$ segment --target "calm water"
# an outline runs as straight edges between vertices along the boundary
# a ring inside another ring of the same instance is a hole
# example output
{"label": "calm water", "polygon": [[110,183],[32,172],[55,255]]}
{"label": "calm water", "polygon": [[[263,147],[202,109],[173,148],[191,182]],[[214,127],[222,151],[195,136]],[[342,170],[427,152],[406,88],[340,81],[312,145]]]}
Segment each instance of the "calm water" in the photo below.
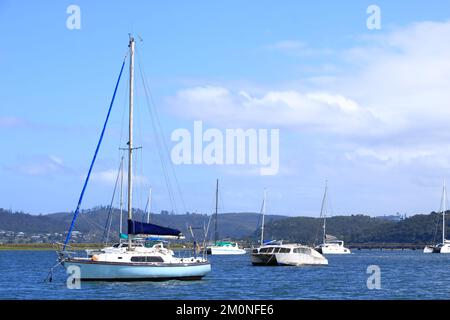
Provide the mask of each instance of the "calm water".
{"label": "calm water", "polygon": [[[212,270],[203,280],[190,282],[172,281],[154,283],[150,282],[118,283],[89,283],[83,282],[81,290],[70,290],[66,288],[64,268],[60,267],[56,270],[52,284],[43,282],[50,267],[54,265],[56,257],[55,251],[0,251],[0,299],[450,299],[450,255],[423,254],[419,251],[374,251],[358,251],[348,256],[328,256],[329,265],[322,267],[255,267],[250,264],[249,255],[237,256],[211,256]],[[381,269],[381,290],[368,290],[366,283],[368,276],[366,270],[369,265],[378,265]]]}

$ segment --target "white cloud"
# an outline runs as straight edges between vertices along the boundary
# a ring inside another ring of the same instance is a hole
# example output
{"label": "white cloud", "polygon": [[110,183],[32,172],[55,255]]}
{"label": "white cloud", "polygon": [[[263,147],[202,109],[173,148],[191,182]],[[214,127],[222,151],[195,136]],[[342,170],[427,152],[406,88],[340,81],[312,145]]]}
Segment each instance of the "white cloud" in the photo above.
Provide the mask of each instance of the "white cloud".
{"label": "white cloud", "polygon": [[34,157],[30,160],[28,160],[22,164],[17,165],[9,169],[26,175],[35,176],[40,176],[54,174],[60,172],[67,170],[66,169],[61,158],[55,156],[49,155],[51,156],[42,156]]}
{"label": "white cloud", "polygon": [[329,55],[334,52],[330,49],[319,49],[310,47],[307,43],[301,41],[295,40],[283,40],[269,45],[265,47],[267,49],[281,52],[285,54],[302,57],[309,56],[325,55]]}
{"label": "white cloud", "polygon": [[[296,82],[281,89],[275,88],[253,94],[243,89],[234,90],[221,86],[199,86],[182,90],[168,100],[171,107],[180,115],[192,120],[197,119],[220,125],[254,127],[269,126],[330,135],[333,140],[345,139],[354,150],[348,150],[347,155],[360,156],[370,156],[379,161],[399,164],[421,160],[441,166],[448,163],[441,158],[448,155],[441,150],[448,148],[450,115],[450,42],[444,40],[450,38],[450,22],[422,22],[381,35],[365,38],[364,44],[341,52],[343,66],[348,66],[346,74],[341,73],[332,76],[332,81],[313,81],[300,89]],[[268,48],[290,51],[308,51],[308,46],[302,42],[281,41]]]}
{"label": "white cloud", "polygon": [[[97,171],[92,173],[90,178],[92,182],[107,185],[114,185],[116,181],[118,173],[118,169],[106,169],[108,170]],[[138,175],[133,175],[133,182],[137,184],[148,184],[148,180],[146,177]],[[128,173],[124,170],[124,177],[126,177]],[[85,179],[85,177],[82,178]]]}
{"label": "white cloud", "polygon": [[303,93],[295,91],[270,91],[259,97],[252,97],[249,93],[244,91],[234,92],[222,87],[205,86],[182,90],[174,97],[169,99],[170,104],[178,114],[193,119],[199,119],[221,125],[233,123],[234,125],[253,126],[287,127],[293,129],[323,130],[336,133],[351,133],[370,125],[374,125],[377,121],[371,112],[361,107],[354,101],[344,96],[322,92],[313,92]]}

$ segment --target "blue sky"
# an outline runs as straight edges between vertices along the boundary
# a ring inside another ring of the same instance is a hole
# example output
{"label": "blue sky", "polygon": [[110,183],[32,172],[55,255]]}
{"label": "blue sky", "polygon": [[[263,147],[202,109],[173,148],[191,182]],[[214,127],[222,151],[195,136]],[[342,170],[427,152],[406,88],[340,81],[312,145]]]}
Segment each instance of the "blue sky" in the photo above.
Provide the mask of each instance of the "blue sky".
{"label": "blue sky", "polygon": [[[169,134],[178,128],[192,129],[194,120],[202,120],[206,128],[230,129],[237,128],[280,129],[280,172],[274,176],[260,176],[254,166],[202,165],[174,165],[183,200],[179,196],[173,180],[177,211],[212,212],[215,178],[221,179],[221,211],[258,211],[264,188],[269,189],[269,213],[318,216],[325,179],[329,179],[332,214],[359,214],[382,215],[398,212],[410,214],[438,210],[442,179],[449,176],[450,160],[448,124],[450,119],[450,45],[445,41],[450,35],[450,3],[446,1],[332,1],[191,1],[131,1],[123,4],[104,1],[0,1],[0,8],[0,134],[0,178],[0,207],[39,213],[74,210],[104,119],[127,44],[129,32],[140,35],[144,42],[137,42],[139,58],[147,76],[164,131],[164,139],[170,150],[174,145]],[[136,196],[134,206],[143,208],[149,185],[153,188],[154,210],[171,209],[142,88],[137,77],[136,100],[137,143],[145,148],[138,155]],[[126,103],[126,81],[122,81],[107,133],[83,207],[109,203],[113,186],[111,181],[118,166],[123,114]],[[381,8],[381,30],[368,30],[366,9],[373,3]],[[66,8],[73,3],[81,9],[81,30],[68,30]]]}

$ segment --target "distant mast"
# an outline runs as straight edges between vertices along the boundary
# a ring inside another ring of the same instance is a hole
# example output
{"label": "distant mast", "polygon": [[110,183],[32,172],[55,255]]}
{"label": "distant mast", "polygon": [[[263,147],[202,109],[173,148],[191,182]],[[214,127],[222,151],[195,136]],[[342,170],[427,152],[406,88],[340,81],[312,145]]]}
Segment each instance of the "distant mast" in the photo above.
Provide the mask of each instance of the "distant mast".
{"label": "distant mast", "polygon": [[442,212],[443,219],[442,236],[442,244],[446,243],[445,242],[445,222],[446,204],[446,182],[444,178],[443,185],[443,214]]}
{"label": "distant mast", "polygon": [[320,215],[322,216],[323,214],[323,243],[327,242],[326,241],[326,215],[324,212],[326,198],[327,192],[327,179],[325,182],[325,189],[322,201],[321,207],[321,211]]}
{"label": "distant mast", "polygon": [[262,219],[261,230],[261,234],[260,245],[263,246],[264,244],[264,226],[265,222],[266,204],[267,194],[267,190],[264,190],[264,195],[262,209]]}
{"label": "distant mast", "polygon": [[[132,163],[133,141],[133,104],[134,76],[134,54],[135,44],[134,37],[130,35],[129,47],[130,49],[130,69],[129,92],[129,131],[128,154],[128,201],[128,220],[131,221],[132,219]],[[130,235],[128,237],[128,250],[131,250],[132,245],[132,241]]]}
{"label": "distant mast", "polygon": [[218,240],[218,195],[219,181],[217,178],[216,183],[216,189],[215,206],[215,230],[214,241],[217,242]]}
{"label": "distant mast", "polygon": [[121,182],[120,183],[120,212],[119,231],[119,239],[121,239],[121,236],[123,232],[123,192],[124,166],[124,155],[123,157],[122,155],[120,169],[121,167],[120,178]]}
{"label": "distant mast", "polygon": [[149,192],[147,204],[147,217],[146,222],[148,223],[150,222],[151,206],[152,189],[151,187],[149,190]]}

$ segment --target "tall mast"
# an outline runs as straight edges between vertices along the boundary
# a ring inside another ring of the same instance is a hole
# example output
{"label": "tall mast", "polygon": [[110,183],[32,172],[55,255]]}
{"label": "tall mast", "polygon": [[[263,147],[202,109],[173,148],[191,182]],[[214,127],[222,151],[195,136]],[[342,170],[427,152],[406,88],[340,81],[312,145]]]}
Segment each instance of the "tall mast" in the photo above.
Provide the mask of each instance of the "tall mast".
{"label": "tall mast", "polygon": [[218,240],[218,195],[219,181],[217,178],[216,183],[216,190],[215,207],[215,230],[214,241],[217,242]]}
{"label": "tall mast", "polygon": [[121,170],[120,175],[121,179],[120,186],[120,213],[119,232],[120,232],[119,237],[120,237],[123,232],[123,209],[123,185],[124,173],[123,175],[124,169],[124,158],[122,155],[121,162],[121,167],[120,165]]}
{"label": "tall mast", "polygon": [[[134,54],[135,44],[134,37],[130,36],[129,44],[130,52],[130,69],[129,92],[129,131],[128,154],[129,157],[128,162],[128,221],[132,220],[132,163],[133,141],[133,104],[134,78]],[[128,235],[128,250],[131,250],[132,241],[130,235]]]}
{"label": "tall mast", "polygon": [[262,209],[262,217],[261,230],[261,234],[260,245],[263,246],[264,244],[264,226],[265,222],[266,204],[267,192],[268,191],[264,190],[264,195]]}
{"label": "tall mast", "polygon": [[149,193],[147,204],[147,218],[146,222],[149,223],[150,219],[151,207],[152,188],[150,188]]}
{"label": "tall mast", "polygon": [[327,242],[326,241],[326,217],[324,211],[326,198],[327,192],[327,181],[326,179],[325,189],[322,201],[321,207],[321,211],[320,215],[322,216],[323,214],[323,243]]}
{"label": "tall mast", "polygon": [[446,204],[446,183],[444,178],[443,187],[443,211],[442,215],[443,219],[442,236],[442,244],[444,244],[445,240],[445,222]]}

